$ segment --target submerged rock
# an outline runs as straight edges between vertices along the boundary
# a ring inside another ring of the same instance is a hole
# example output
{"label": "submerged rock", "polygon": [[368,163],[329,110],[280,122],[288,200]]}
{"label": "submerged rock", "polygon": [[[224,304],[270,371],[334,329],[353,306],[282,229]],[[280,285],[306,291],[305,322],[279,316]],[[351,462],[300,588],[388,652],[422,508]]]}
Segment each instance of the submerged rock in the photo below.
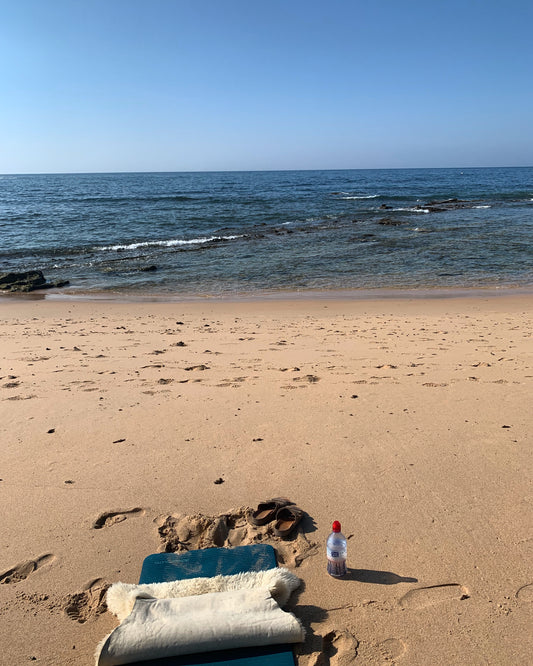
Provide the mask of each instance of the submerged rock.
{"label": "submerged rock", "polygon": [[378,222],[378,224],[386,226],[398,226],[403,224],[404,222],[395,219],[389,218],[381,218]]}
{"label": "submerged rock", "polygon": [[12,292],[29,292],[40,289],[57,288],[65,286],[69,284],[69,280],[63,281],[47,282],[42,271],[28,271],[24,272],[0,273],[0,290]]}

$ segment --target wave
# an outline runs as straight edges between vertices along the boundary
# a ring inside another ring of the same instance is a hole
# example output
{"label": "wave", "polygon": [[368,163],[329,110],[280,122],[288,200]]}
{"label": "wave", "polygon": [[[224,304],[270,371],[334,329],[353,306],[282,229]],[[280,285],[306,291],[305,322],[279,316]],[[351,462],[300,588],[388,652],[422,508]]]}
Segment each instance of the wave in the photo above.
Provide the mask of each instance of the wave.
{"label": "wave", "polygon": [[477,205],[472,207],[475,209],[488,209],[492,207],[493,206],[487,205]]}
{"label": "wave", "polygon": [[393,211],[404,212],[426,213],[428,213],[432,212],[428,209],[424,208],[394,208]]}
{"label": "wave", "polygon": [[343,200],[359,200],[372,199],[380,197],[380,195],[379,194],[369,195],[352,195],[351,193],[343,192],[339,192],[341,193],[336,193],[334,194],[345,195],[340,197]]}
{"label": "wave", "polygon": [[187,240],[179,239],[175,239],[160,241],[149,241],[126,244],[119,244],[106,246],[102,246],[93,248],[93,251],[117,251],[132,250],[145,247],[166,247],[181,246],[199,244],[203,244],[211,242],[233,240],[244,237],[244,235],[230,235],[228,236],[215,236],[196,238]]}

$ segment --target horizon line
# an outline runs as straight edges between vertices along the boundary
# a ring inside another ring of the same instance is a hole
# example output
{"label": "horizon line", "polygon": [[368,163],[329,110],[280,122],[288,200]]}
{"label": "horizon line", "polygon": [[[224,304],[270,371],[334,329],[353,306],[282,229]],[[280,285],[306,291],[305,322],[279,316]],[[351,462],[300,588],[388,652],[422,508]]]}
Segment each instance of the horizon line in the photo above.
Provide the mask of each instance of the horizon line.
{"label": "horizon line", "polygon": [[353,171],[378,171],[401,170],[458,170],[481,169],[495,169],[499,168],[506,169],[523,169],[533,168],[533,165],[509,165],[487,166],[464,166],[442,167],[373,167],[367,168],[361,167],[339,168],[329,168],[321,169],[317,168],[271,169],[211,169],[203,170],[199,169],[191,170],[154,170],[140,171],[136,170],[126,171],[72,171],[24,172],[11,173],[7,172],[1,172],[0,177],[9,176],[73,175],[97,175],[150,174],[184,174],[201,173],[205,174],[212,173],[265,173],[288,172]]}

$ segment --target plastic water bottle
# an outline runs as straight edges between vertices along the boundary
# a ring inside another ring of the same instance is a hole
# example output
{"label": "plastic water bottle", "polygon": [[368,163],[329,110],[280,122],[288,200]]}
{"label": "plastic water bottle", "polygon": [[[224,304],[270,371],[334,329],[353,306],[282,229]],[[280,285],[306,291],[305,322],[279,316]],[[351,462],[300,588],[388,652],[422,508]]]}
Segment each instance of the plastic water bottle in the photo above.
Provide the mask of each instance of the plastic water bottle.
{"label": "plastic water bottle", "polygon": [[332,531],[327,540],[327,572],[334,577],[343,577],[347,572],[346,566],[347,550],[347,540],[341,532],[341,525],[339,521],[334,521],[332,527]]}

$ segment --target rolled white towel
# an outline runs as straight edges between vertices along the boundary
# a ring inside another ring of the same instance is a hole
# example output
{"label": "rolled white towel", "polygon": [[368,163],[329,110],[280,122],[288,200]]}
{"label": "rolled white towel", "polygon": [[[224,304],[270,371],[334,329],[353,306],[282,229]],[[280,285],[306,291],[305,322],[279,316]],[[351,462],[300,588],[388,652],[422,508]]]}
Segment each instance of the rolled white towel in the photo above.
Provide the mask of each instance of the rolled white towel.
{"label": "rolled white towel", "polygon": [[125,619],[98,647],[96,658],[96,666],[118,666],[145,660],[235,648],[299,642],[303,640],[305,632],[299,620],[291,613],[283,611],[272,597],[270,591],[264,588],[229,590],[176,598],[157,599],[140,592],[136,598],[132,612]]}
{"label": "rolled white towel", "polygon": [[143,584],[128,584],[119,582],[114,584],[108,589],[106,600],[108,609],[122,621],[131,613],[137,598],[147,596],[159,599],[195,596],[209,593],[245,589],[267,589],[280,606],[285,606],[292,592],[299,587],[301,580],[286,568],[273,568],[268,570],[253,572],[246,572],[227,576],[219,575],[212,577],[203,577],[159,583]]}

